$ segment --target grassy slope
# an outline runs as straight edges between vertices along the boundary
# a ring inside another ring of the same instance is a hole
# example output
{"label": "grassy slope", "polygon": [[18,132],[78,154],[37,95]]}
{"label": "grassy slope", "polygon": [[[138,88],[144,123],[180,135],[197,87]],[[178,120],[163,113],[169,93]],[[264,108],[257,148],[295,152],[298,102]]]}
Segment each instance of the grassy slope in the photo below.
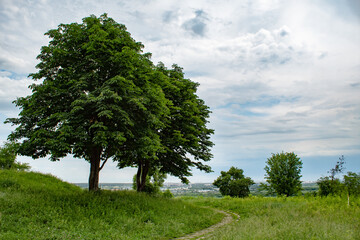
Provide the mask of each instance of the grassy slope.
{"label": "grassy slope", "polygon": [[167,239],[183,235],[209,226],[219,221],[223,216],[210,210],[197,207],[179,200],[152,197],[145,194],[140,194],[130,191],[121,191],[117,192],[103,191],[99,193],[90,193],[70,184],[61,181],[51,176],[30,172],[17,172],[5,170],[0,170],[0,239]]}
{"label": "grassy slope", "polygon": [[199,198],[187,199],[187,201],[200,206],[209,206],[238,213],[241,217],[239,221],[222,229],[215,234],[212,239],[297,239],[360,239],[360,199],[351,199],[351,205],[347,207],[347,200],[338,197],[318,198],[311,197],[307,198],[302,197],[286,198],[266,198],[254,197],[242,199],[237,198],[233,199],[227,197],[222,199],[208,198]]}

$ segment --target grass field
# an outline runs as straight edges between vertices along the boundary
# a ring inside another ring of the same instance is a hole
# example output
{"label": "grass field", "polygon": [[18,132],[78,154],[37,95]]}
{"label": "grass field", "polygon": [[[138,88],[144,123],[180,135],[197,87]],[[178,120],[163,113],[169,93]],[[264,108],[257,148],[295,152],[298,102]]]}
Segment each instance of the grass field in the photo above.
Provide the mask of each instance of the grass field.
{"label": "grass field", "polygon": [[240,215],[240,220],[231,224],[226,227],[219,230],[209,239],[292,239],[296,240],[301,239],[360,239],[360,199],[351,199],[349,207],[346,198],[334,197],[321,198],[311,197],[269,198],[261,197],[252,197],[243,199],[226,197],[221,199],[211,198],[183,198],[184,200],[200,206],[210,206],[219,209],[231,211]]}
{"label": "grass field", "polygon": [[102,191],[98,193],[91,193],[74,185],[63,182],[52,176],[29,172],[18,172],[6,170],[0,170],[0,239],[172,239],[207,227],[220,221],[224,216],[209,209],[201,207],[210,207],[232,212],[240,215],[240,219],[215,231],[212,236],[205,239],[342,239],[360,239],[360,198],[351,198],[348,206],[346,198],[336,197],[278,197],[251,197],[243,199],[226,197],[222,198],[200,197],[185,197],[174,199],[169,199],[141,194],[131,191]]}
{"label": "grass field", "polygon": [[224,216],[209,209],[195,207],[190,203],[179,200],[151,196],[130,191],[102,191],[98,193],[91,193],[76,186],[61,181],[51,176],[30,172],[17,172],[6,170],[0,170],[0,239],[169,239],[205,228],[221,220]]}

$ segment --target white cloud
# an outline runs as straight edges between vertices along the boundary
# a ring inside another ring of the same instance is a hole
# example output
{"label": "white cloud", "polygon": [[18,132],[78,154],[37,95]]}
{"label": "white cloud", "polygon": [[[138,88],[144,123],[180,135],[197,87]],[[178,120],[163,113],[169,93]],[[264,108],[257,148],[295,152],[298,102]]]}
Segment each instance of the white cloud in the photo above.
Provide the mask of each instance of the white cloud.
{"label": "white cloud", "polygon": [[[206,0],[196,1],[122,1],[118,2],[108,1],[10,1],[0,0],[0,110],[3,115],[15,115],[17,110],[9,104],[17,97],[29,94],[29,80],[22,76],[34,71],[41,45],[46,45],[48,40],[43,34],[61,23],[80,22],[82,18],[94,14],[99,15],[106,12],[117,21],[125,24],[135,39],[144,43],[146,51],[153,52],[153,62],[163,61],[168,67],[174,62],[184,67],[185,75],[200,83],[199,94],[213,110],[210,126],[215,129],[214,160],[209,163],[217,169],[233,166],[246,166],[251,173],[260,176],[266,159],[272,151],[295,151],[306,157],[346,155],[360,155],[360,126],[360,35],[358,6],[350,1],[339,3],[332,1],[290,1],[272,0],[224,1],[220,3]],[[6,135],[7,126],[0,125],[2,137]],[[107,176],[116,178],[116,172],[109,171]]]}
{"label": "white cloud", "polygon": [[1,113],[9,117],[16,117],[18,111],[14,107],[12,103],[18,97],[23,97],[31,94],[31,90],[27,87],[33,82],[29,79],[21,77],[20,75],[20,79],[9,72],[5,71],[0,71],[0,109]]}

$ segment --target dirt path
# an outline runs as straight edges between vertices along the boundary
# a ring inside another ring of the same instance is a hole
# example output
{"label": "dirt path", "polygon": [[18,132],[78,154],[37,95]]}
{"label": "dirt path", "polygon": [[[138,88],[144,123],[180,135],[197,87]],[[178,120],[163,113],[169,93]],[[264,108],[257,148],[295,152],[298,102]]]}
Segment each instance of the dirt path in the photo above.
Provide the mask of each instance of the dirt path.
{"label": "dirt path", "polygon": [[221,210],[216,209],[212,209],[215,211],[224,214],[225,216],[222,220],[222,221],[205,229],[198,231],[176,239],[190,240],[191,239],[204,239],[210,235],[216,230],[220,228],[225,225],[229,224],[234,221],[234,216],[236,217],[236,221],[238,221],[240,217],[238,214],[230,212],[226,212]]}

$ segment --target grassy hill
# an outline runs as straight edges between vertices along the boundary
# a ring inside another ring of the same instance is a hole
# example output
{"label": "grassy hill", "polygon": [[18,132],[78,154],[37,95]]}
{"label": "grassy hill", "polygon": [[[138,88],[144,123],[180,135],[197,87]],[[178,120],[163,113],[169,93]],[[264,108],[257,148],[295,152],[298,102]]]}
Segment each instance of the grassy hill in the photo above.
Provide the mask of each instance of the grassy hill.
{"label": "grassy hill", "polygon": [[30,172],[20,172],[5,170],[0,170],[0,239],[168,239],[184,235],[209,226],[221,220],[222,215],[211,210],[197,207],[189,203],[174,199],[168,199],[141,194],[131,191],[102,191],[98,193],[90,193],[74,185],[61,181],[53,176]]}

